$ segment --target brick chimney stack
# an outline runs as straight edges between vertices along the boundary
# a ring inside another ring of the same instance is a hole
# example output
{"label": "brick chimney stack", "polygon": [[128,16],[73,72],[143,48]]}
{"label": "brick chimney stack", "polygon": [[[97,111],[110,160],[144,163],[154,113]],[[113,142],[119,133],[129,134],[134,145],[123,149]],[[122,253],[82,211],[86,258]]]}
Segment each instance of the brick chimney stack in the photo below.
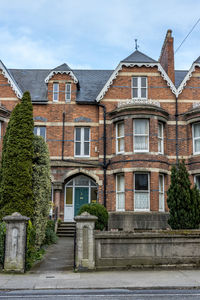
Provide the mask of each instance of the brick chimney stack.
{"label": "brick chimney stack", "polygon": [[162,47],[161,52],[159,59],[159,61],[162,66],[174,84],[175,80],[174,63],[174,50],[173,43],[172,30],[169,29],[167,32],[164,42]]}

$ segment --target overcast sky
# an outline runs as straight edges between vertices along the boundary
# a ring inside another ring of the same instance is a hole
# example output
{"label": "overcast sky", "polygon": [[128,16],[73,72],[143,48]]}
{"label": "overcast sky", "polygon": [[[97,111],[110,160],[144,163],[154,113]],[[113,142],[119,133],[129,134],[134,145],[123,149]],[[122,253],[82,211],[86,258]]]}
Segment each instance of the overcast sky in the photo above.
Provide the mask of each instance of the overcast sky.
{"label": "overcast sky", "polygon": [[[114,69],[120,61],[132,53],[135,49],[134,39],[137,37],[140,51],[157,60],[159,56],[161,48],[167,29],[172,29],[174,38],[174,48],[176,49],[200,17],[200,0],[194,0],[73,0],[0,0],[0,58],[8,68],[53,68],[65,62],[72,68],[91,69]],[[200,21],[175,56],[176,69],[188,69],[200,54]]]}

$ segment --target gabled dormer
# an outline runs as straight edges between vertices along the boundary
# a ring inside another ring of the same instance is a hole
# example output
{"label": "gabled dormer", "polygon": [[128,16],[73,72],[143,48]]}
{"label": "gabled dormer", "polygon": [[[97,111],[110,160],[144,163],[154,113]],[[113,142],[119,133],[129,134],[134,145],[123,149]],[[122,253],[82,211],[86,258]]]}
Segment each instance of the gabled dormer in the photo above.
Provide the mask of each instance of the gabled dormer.
{"label": "gabled dormer", "polygon": [[[177,92],[176,88],[174,84],[160,63],[143,53],[137,50],[130,55],[121,61],[108,80],[98,95],[96,99],[98,101],[99,101],[104,98],[104,97],[118,76],[125,75],[126,72],[128,74],[133,77],[135,72],[137,77],[138,76],[137,72],[144,73],[142,69],[146,69],[146,71],[148,67],[148,73],[156,72],[164,79],[167,85],[176,96]],[[141,78],[137,81],[133,79],[131,83],[129,81],[129,87],[132,88],[132,93],[134,90],[134,86],[140,90],[138,97],[134,97],[133,93],[126,97],[129,93],[125,92],[125,97],[129,99],[136,98],[143,98],[141,92],[142,84],[145,89],[145,80]],[[121,73],[124,72],[124,74]],[[140,81],[142,80],[143,82]]]}
{"label": "gabled dormer", "polygon": [[65,63],[50,71],[49,75],[45,78],[45,82],[47,85],[48,94],[47,96],[49,101],[53,101],[55,103],[64,103],[74,101],[76,100],[76,93],[78,89],[79,91],[79,82],[77,78],[73,72],[70,68],[66,63]]}

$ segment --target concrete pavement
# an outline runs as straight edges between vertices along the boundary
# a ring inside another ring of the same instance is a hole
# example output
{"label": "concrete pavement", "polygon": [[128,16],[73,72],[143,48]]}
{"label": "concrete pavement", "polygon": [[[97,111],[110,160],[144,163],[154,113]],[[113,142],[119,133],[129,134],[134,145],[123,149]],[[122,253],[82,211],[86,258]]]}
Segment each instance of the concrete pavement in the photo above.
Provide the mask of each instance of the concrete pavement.
{"label": "concrete pavement", "polygon": [[85,288],[83,289],[106,288],[195,288],[200,287],[200,270],[128,270],[126,271],[107,271],[83,273],[74,273],[73,271],[55,272],[46,272],[38,274],[27,273],[22,275],[10,274],[0,274],[0,290],[15,289],[78,289]]}

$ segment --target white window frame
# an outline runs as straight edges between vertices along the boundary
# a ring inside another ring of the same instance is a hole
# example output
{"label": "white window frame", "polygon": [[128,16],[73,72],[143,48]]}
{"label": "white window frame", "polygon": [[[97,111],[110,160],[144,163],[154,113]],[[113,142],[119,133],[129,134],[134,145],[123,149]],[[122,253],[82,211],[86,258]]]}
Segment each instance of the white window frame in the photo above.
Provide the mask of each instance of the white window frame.
{"label": "white window frame", "polygon": [[118,127],[123,124],[123,131],[124,129],[124,122],[120,122],[116,124],[116,152],[117,154],[124,153],[124,151],[125,143],[124,146],[122,151],[118,151],[119,142],[120,140],[124,140],[124,142],[125,142],[124,137],[124,131],[122,136],[118,136]]}
{"label": "white window frame", "polygon": [[200,135],[199,137],[195,137],[194,134],[194,128],[197,124],[198,125],[200,126],[200,123],[196,123],[192,125],[192,129],[193,139],[193,154],[200,154],[200,150],[199,152],[195,151],[195,142],[196,140],[200,140]]}
{"label": "white window frame", "polygon": [[[163,174],[159,174],[159,210],[160,212],[164,212],[165,210],[165,189],[164,180],[164,176]],[[160,180],[161,177],[162,179],[161,178],[163,186],[163,191],[161,191]],[[161,208],[161,202],[162,200],[162,204],[163,208]]]}
{"label": "white window frame", "polygon": [[[59,83],[57,82],[53,82],[53,102],[58,102],[59,100]],[[55,90],[55,86],[58,86],[58,90]],[[57,97],[54,96],[57,95]]]}
{"label": "white window frame", "polygon": [[[196,174],[195,176],[194,174],[194,183],[197,185],[196,182],[197,184],[197,177],[200,177],[200,174]],[[198,188],[198,185],[197,187],[200,191],[200,188]]]}
{"label": "white window frame", "polygon": [[[133,184],[134,188],[134,211],[150,211],[150,174],[147,172],[135,172],[134,175],[134,186]],[[142,191],[142,190],[137,192],[137,190],[135,188],[135,177],[137,174],[141,174],[148,175],[148,191]],[[136,200],[135,194],[137,193],[141,193],[139,192],[143,193],[144,192],[148,194],[148,208],[146,209],[141,208],[143,209],[141,209],[135,208],[135,198]]]}
{"label": "white window frame", "polygon": [[[90,157],[90,143],[91,145],[90,140],[90,128],[88,127],[75,127],[74,134],[74,156],[77,157]],[[88,142],[89,144],[89,155],[85,155],[84,152],[84,142]],[[89,129],[89,140],[87,141],[84,140],[84,129],[87,128]],[[76,140],[76,130],[79,128],[81,131],[81,136],[80,134],[81,139],[80,141]],[[79,142],[80,144],[80,155],[76,155],[76,142]]]}
{"label": "white window frame", "polygon": [[[133,76],[132,79],[132,99],[147,99],[148,97],[148,81],[146,76]],[[142,78],[145,78],[146,80],[146,87],[143,87],[141,86]],[[137,90],[137,95],[138,93],[137,97],[134,97],[133,94],[133,88],[136,88]],[[142,97],[142,92],[141,94],[142,89],[146,89],[146,97]],[[137,86],[133,86],[133,79],[136,78],[137,78]]]}
{"label": "white window frame", "polygon": [[[34,131],[36,128],[36,135],[39,136],[40,136],[44,138],[45,142],[46,140],[46,126],[34,126]],[[45,130],[45,137],[43,137],[44,136],[40,134],[41,130],[41,128],[44,128]]]}
{"label": "white window frame", "polygon": [[[149,152],[149,121],[148,119],[144,119],[140,118],[142,119],[135,119],[133,121],[133,144],[134,142],[133,147],[134,153],[140,153]],[[135,122],[138,120],[140,120],[147,121],[148,127],[148,134],[135,134]],[[146,137],[147,135],[148,139],[148,148],[146,149],[135,149],[135,144],[136,146],[135,139],[136,136],[142,136]]]}
{"label": "white window frame", "polygon": [[[162,122],[158,122],[158,129],[159,129],[159,125],[161,125],[161,136],[159,136],[159,130],[158,131],[158,153],[163,154],[164,154],[164,126]],[[161,151],[159,151],[159,140],[161,144]]]}
{"label": "white window frame", "polygon": [[[71,100],[71,83],[66,83],[65,86],[65,100],[66,102],[70,102]],[[69,87],[69,91],[67,91],[67,87]],[[67,95],[69,95],[69,99],[68,100]]]}
{"label": "white window frame", "polygon": [[[124,174],[117,174],[116,177],[116,211],[125,211],[125,179]],[[122,176],[124,179],[124,186],[122,191],[118,191],[118,179],[119,181]],[[123,195],[124,201],[124,206],[123,208],[119,208],[119,195]]]}

